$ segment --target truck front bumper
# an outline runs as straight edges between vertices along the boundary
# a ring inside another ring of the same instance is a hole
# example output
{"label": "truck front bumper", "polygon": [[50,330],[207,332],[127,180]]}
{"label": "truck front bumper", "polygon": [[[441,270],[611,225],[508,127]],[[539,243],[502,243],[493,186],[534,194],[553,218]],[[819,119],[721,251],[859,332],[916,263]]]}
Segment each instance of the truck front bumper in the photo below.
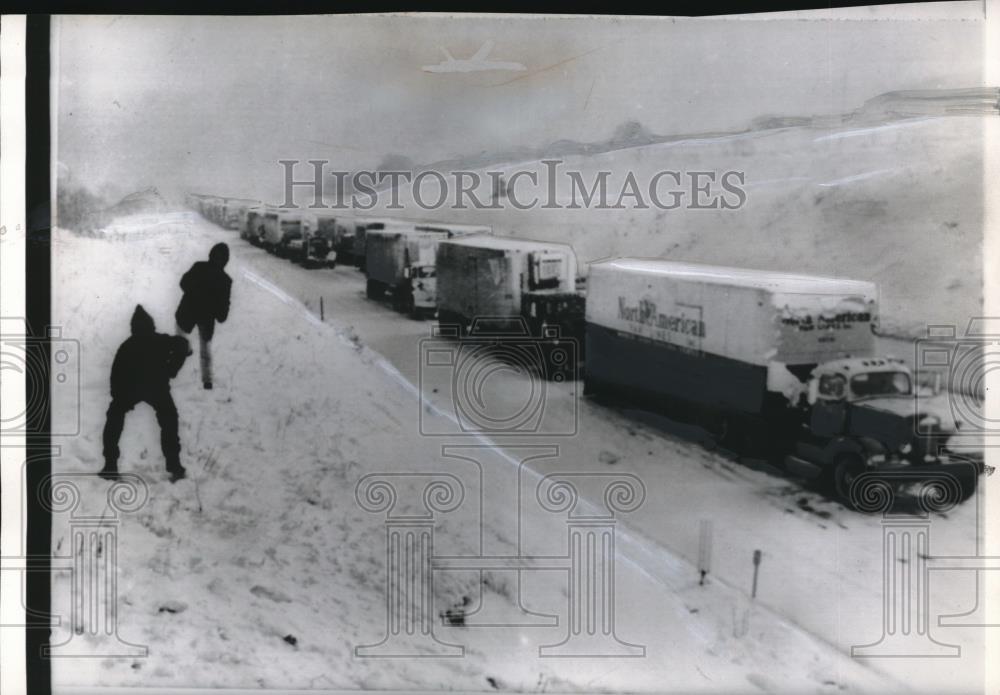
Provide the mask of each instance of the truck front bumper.
{"label": "truck front bumper", "polygon": [[978,478],[983,469],[976,461],[957,457],[941,456],[932,461],[914,464],[891,462],[871,468],[861,476],[870,482],[889,486],[897,496],[923,498],[930,494],[940,502],[952,502],[957,503],[967,498],[975,491],[978,484]]}

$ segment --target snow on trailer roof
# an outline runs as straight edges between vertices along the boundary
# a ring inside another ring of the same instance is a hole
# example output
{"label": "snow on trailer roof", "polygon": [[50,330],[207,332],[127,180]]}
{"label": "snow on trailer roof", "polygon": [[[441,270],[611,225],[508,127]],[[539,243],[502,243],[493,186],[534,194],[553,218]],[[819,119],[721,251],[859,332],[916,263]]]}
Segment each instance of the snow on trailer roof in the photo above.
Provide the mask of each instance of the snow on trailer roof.
{"label": "snow on trailer roof", "polygon": [[492,228],[487,225],[461,224],[457,224],[434,222],[421,222],[415,228],[419,231],[436,231],[434,232],[449,231],[468,232],[472,233],[481,232],[491,232]]}
{"label": "snow on trailer roof", "polygon": [[355,218],[356,223],[362,225],[380,224],[387,225],[398,225],[408,227],[413,227],[416,223],[412,221],[398,218]]}
{"label": "snow on trailer roof", "polygon": [[351,214],[345,209],[327,208],[307,208],[308,212],[318,218],[323,217],[346,218],[355,216]]}
{"label": "snow on trailer roof", "polygon": [[789,294],[858,294],[875,299],[877,295],[877,286],[872,282],[823,276],[815,276],[782,272],[711,265],[652,258],[620,258],[611,260],[595,262],[590,265],[594,268],[614,268],[628,272],[674,278],[681,278],[719,285],[754,288]]}
{"label": "snow on trailer roof", "polygon": [[415,228],[407,226],[388,226],[384,228],[366,230],[367,234],[373,236],[395,236],[418,237],[429,237],[442,238],[442,232],[431,230]]}
{"label": "snow on trailer roof", "polygon": [[466,236],[453,238],[441,243],[479,248],[488,248],[502,250],[522,251],[547,250],[574,251],[570,245],[562,243],[541,241],[501,236],[484,235],[480,236]]}

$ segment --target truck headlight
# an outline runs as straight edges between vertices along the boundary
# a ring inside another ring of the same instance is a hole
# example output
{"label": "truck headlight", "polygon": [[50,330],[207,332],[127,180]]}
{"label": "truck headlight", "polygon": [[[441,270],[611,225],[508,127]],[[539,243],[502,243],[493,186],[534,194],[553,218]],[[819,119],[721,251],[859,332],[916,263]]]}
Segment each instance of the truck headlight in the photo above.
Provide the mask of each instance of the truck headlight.
{"label": "truck headlight", "polygon": [[918,422],[918,430],[920,431],[939,426],[941,423],[940,418],[934,415],[924,415]]}

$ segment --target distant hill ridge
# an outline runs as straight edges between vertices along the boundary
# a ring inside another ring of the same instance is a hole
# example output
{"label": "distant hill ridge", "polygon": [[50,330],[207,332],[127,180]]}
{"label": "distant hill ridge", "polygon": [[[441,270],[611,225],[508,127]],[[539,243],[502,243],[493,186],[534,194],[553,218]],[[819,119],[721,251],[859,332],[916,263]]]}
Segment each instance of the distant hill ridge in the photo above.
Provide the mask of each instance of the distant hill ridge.
{"label": "distant hill ridge", "polygon": [[110,218],[120,216],[150,212],[163,212],[168,206],[166,201],[154,186],[128,194],[115,204],[100,212]]}
{"label": "distant hill ridge", "polygon": [[[561,139],[539,148],[521,146],[493,152],[483,151],[475,154],[444,160],[412,168],[414,174],[424,171],[446,171],[482,169],[489,166],[579,155],[587,156],[618,150],[690,139],[713,138],[794,127],[841,127],[851,125],[864,125],[929,116],[1000,115],[1000,87],[910,90],[888,92],[869,99],[859,108],[844,114],[820,116],[794,116],[768,115],[755,118],[748,128],[741,130],[665,135],[657,135],[637,121],[627,121],[618,127],[610,138],[596,142],[581,142],[569,139]],[[391,182],[375,187],[381,190],[390,187]]]}

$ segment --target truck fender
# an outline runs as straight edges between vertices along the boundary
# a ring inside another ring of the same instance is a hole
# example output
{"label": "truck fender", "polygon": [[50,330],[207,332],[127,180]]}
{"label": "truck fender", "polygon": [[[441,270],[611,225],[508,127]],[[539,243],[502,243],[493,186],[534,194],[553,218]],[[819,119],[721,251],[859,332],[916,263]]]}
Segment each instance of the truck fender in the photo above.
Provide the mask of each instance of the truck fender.
{"label": "truck fender", "polygon": [[831,441],[824,450],[824,463],[831,466],[844,454],[855,455],[867,461],[873,456],[887,454],[886,449],[881,443],[874,439],[867,437],[838,437]]}

